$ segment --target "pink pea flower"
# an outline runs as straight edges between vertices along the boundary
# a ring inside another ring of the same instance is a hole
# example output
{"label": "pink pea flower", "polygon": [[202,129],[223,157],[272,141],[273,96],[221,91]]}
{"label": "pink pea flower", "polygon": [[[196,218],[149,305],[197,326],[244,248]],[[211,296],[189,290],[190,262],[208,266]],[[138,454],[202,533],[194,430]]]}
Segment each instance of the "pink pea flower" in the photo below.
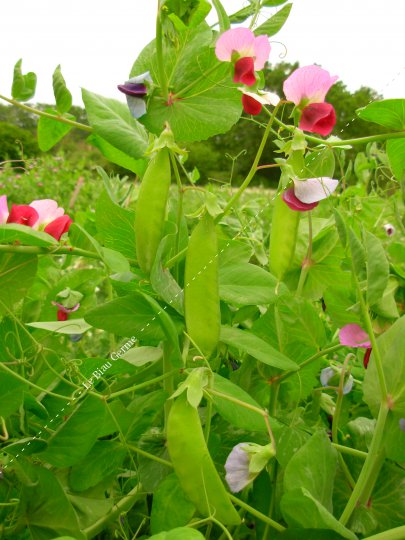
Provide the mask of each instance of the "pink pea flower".
{"label": "pink pea flower", "polygon": [[242,93],[242,102],[244,110],[247,114],[256,115],[260,113],[263,105],[271,105],[275,106],[279,103],[280,99],[278,95],[274,93],[270,92],[262,91],[257,91],[257,93],[247,91],[243,88],[238,88]]}
{"label": "pink pea flower", "polygon": [[1,197],[0,195],[0,224],[3,224],[7,222],[8,214],[9,216],[7,201],[7,197],[6,195],[2,195]]}
{"label": "pink pea flower", "polygon": [[331,76],[329,72],[315,65],[301,67],[296,70],[288,77],[284,83],[283,88],[286,98],[294,103],[301,109],[302,113],[299,125],[300,129],[325,136],[330,134],[336,122],[336,115],[333,106],[325,101],[326,94],[339,77]]}
{"label": "pink pea flower", "polygon": [[326,103],[313,103],[307,106],[303,109],[299,124],[299,128],[304,131],[315,133],[325,136],[329,135],[332,131],[336,123],[336,114],[332,104]]}
{"label": "pink pea flower", "polygon": [[242,83],[248,86],[254,85],[256,81],[255,70],[262,70],[268,58],[271,49],[268,37],[264,35],[256,37],[251,30],[244,28],[234,28],[226,31],[220,36],[217,42],[215,51],[218,59],[222,61],[234,62],[234,82],[238,83]]}
{"label": "pink pea flower", "polygon": [[354,323],[343,326],[340,330],[339,335],[339,340],[342,345],[350,347],[361,348],[365,348],[366,350],[363,360],[363,366],[367,369],[370,357],[372,351],[371,344],[368,334],[358,325]]}
{"label": "pink pea flower", "polygon": [[285,203],[294,211],[309,211],[316,207],[320,201],[326,198],[334,192],[338,184],[338,180],[326,177],[321,177],[302,180],[294,179],[294,187],[284,191],[282,197]]}
{"label": "pink pea flower", "polygon": [[34,226],[38,219],[38,215],[37,211],[33,208],[27,205],[12,205],[10,212],[7,219],[7,223],[13,223],[25,225],[30,227]]}
{"label": "pink pea flower", "polygon": [[58,307],[57,314],[57,320],[60,321],[66,321],[68,318],[70,313],[77,311],[80,307],[80,303],[77,303],[74,307],[70,308],[65,307],[63,304],[54,301],[50,302],[55,306]]}
{"label": "pink pea flower", "polygon": [[50,199],[34,200],[30,205],[38,214],[38,218],[34,225],[35,229],[43,228],[44,232],[53,236],[56,240],[60,240],[62,234],[68,231],[72,221],[70,217],[64,214],[64,209],[59,207],[56,201]]}

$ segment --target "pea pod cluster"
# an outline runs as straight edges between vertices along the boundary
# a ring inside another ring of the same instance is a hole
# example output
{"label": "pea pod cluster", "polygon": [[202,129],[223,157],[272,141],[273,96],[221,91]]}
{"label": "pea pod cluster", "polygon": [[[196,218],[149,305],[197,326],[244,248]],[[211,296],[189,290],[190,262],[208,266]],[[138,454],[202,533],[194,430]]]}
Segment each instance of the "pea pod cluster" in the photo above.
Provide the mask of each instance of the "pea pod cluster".
{"label": "pea pod cluster", "polygon": [[202,516],[214,515],[217,520],[226,525],[239,525],[240,517],[231,503],[224,485],[215,467],[206,445],[197,409],[190,405],[184,392],[173,402],[167,424],[167,446],[174,469],[184,492],[195,505],[197,509]]}
{"label": "pea pod cluster", "polygon": [[206,214],[193,231],[190,237],[186,259],[185,272],[185,316],[187,332],[206,357],[210,357],[216,348],[219,340],[221,318],[220,313],[219,285],[218,280],[218,251],[216,231],[214,220],[210,215]]}
{"label": "pea pod cluster", "polygon": [[274,206],[270,238],[270,246],[269,261],[271,273],[281,281],[291,264],[294,256],[297,238],[300,212],[292,211],[283,200],[281,194],[276,197]]}
{"label": "pea pod cluster", "polygon": [[171,169],[169,152],[167,148],[161,148],[150,162],[144,175],[142,181],[137,203],[135,222],[135,228],[137,259],[140,267],[144,272],[149,273],[155,259],[158,247],[163,235],[163,231],[167,202],[171,180]]}

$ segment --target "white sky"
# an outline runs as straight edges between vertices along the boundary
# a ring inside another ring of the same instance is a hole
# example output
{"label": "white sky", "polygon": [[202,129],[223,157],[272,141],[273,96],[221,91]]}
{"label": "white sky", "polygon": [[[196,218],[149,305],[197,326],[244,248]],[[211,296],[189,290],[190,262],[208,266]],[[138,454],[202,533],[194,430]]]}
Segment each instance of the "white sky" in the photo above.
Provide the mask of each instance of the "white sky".
{"label": "white sky", "polygon": [[[23,58],[23,72],[34,71],[39,75],[35,101],[53,103],[52,72],[58,64],[62,64],[62,72],[77,104],[81,104],[80,86],[106,96],[125,99],[116,89],[116,85],[126,80],[133,62],[141,50],[154,36],[156,0],[70,0],[66,2],[51,0],[4,0],[0,5],[0,93],[10,97],[13,67],[18,58]],[[298,60],[302,65],[317,63],[338,75],[352,91],[366,84],[387,97],[405,97],[405,47],[404,42],[405,0],[296,0],[286,25],[274,39],[283,42],[287,48],[286,62]],[[246,0],[223,0],[224,6],[232,12],[247,4]],[[270,60],[276,61],[285,48],[274,42]],[[278,8],[270,8],[268,13],[276,12]]]}

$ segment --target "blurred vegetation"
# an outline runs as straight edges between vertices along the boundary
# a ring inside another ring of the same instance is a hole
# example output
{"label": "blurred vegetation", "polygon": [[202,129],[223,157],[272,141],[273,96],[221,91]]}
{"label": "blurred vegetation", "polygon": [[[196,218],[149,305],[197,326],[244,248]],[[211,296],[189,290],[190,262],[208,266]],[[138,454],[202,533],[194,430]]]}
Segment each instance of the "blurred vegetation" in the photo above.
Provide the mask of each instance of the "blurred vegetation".
{"label": "blurred vegetation", "polygon": [[[268,118],[265,112],[255,117],[244,116],[227,134],[216,136],[205,142],[188,144],[189,156],[187,166],[189,170],[197,167],[200,177],[200,182],[212,181],[216,183],[238,185],[247,174],[261,139],[261,130],[258,125],[265,124]],[[48,181],[47,178],[39,180],[31,178],[34,167],[26,166],[29,160],[36,158],[48,163],[44,153],[39,150],[36,140],[37,116],[16,107],[0,105],[0,162],[22,159],[21,168],[16,174],[28,172],[34,186]],[[57,166],[50,165],[51,170],[68,164],[68,168],[73,178],[84,176],[98,177],[94,171],[95,166],[100,165],[109,173],[133,176],[131,173],[107,161],[98,150],[87,142],[87,133],[75,128],[48,154],[58,157]],[[382,96],[370,88],[363,87],[351,93],[343,82],[339,81],[332,87],[327,96],[327,100],[334,105],[337,116],[337,124],[334,130],[334,134],[343,138],[350,138],[384,132],[383,128],[356,118],[355,110]],[[283,96],[282,83],[299,65],[282,62],[275,65],[270,65],[264,72],[266,88]],[[279,177],[279,171],[275,169],[266,169],[257,174],[252,185],[275,186]],[[274,162],[276,148],[270,140],[267,144],[262,163],[269,164]],[[79,122],[87,124],[85,110],[76,106],[70,110]],[[285,106],[282,117],[287,121],[292,107]],[[60,187],[63,193],[66,180],[72,190],[71,183],[67,178],[61,182]],[[45,109],[50,105],[38,104],[36,108]],[[4,189],[4,181],[0,182],[0,189]],[[354,158],[349,151],[347,157]],[[28,184],[24,189],[30,191]]]}

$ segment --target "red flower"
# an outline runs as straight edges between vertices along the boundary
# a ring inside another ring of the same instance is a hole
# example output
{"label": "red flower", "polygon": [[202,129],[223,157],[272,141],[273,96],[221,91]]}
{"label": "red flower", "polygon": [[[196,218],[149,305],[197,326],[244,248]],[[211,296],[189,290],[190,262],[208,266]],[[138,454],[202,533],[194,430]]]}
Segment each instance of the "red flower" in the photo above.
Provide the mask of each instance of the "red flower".
{"label": "red flower", "polygon": [[305,203],[298,199],[295,194],[293,188],[289,188],[283,192],[282,197],[284,201],[289,207],[291,209],[295,211],[307,211],[311,210],[317,206],[318,202],[309,203]]}
{"label": "red flower", "polygon": [[58,321],[66,321],[68,318],[68,313],[60,309],[58,309],[57,313],[57,317]]}
{"label": "red flower", "polygon": [[7,223],[15,223],[25,225],[31,227],[37,222],[38,218],[38,214],[36,210],[30,206],[26,205],[13,205],[10,212],[8,216]]}
{"label": "red flower", "polygon": [[319,134],[323,136],[327,136],[331,133],[336,122],[336,116],[334,108],[331,104],[325,102],[323,103],[313,103],[307,106],[303,109],[301,118],[299,124],[299,128],[305,131]]}
{"label": "red flower", "polygon": [[242,83],[248,86],[253,86],[256,82],[256,78],[254,68],[254,59],[251,57],[243,57],[238,60],[235,64],[234,69],[234,76],[233,81],[236,83]]}
{"label": "red flower", "polygon": [[367,369],[370,357],[372,350],[371,348],[367,348],[367,349],[364,356],[363,361],[363,367]]}
{"label": "red flower", "polygon": [[242,94],[242,102],[244,111],[248,114],[254,115],[258,115],[261,112],[262,108],[262,104],[255,99],[248,95],[244,94]]}
{"label": "red flower", "polygon": [[64,215],[57,218],[51,222],[44,228],[44,232],[52,236],[59,241],[62,235],[63,234],[68,231],[73,221],[68,215]]}

